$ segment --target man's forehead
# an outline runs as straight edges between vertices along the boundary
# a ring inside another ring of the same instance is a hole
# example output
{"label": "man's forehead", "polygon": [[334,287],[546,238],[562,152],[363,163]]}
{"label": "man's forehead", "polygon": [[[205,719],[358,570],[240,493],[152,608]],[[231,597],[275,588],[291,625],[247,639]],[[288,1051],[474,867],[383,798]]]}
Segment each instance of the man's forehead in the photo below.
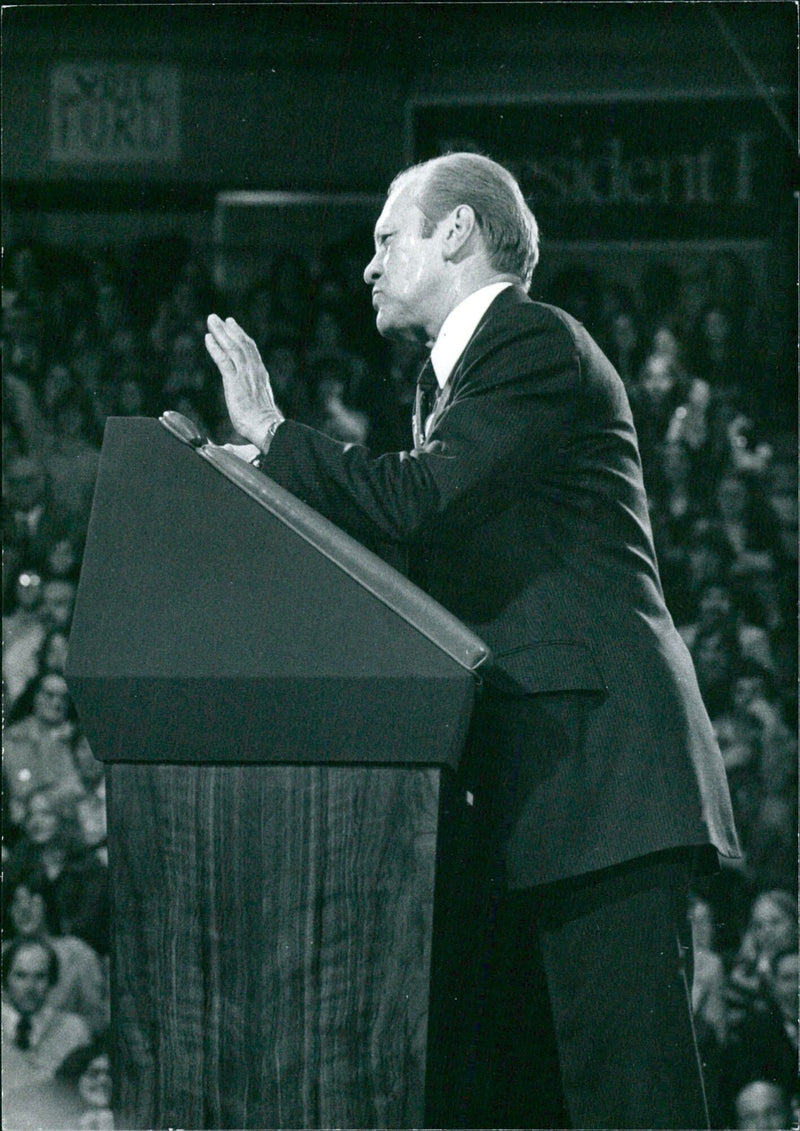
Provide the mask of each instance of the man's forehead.
{"label": "man's forehead", "polygon": [[12,969],[17,970],[22,969],[26,972],[42,969],[46,969],[48,961],[48,956],[46,950],[40,945],[32,942],[31,945],[20,948],[15,957]]}
{"label": "man's forehead", "polygon": [[392,225],[404,219],[411,210],[420,211],[416,203],[417,196],[414,182],[410,179],[400,183],[389,194],[375,226],[375,236],[379,235]]}

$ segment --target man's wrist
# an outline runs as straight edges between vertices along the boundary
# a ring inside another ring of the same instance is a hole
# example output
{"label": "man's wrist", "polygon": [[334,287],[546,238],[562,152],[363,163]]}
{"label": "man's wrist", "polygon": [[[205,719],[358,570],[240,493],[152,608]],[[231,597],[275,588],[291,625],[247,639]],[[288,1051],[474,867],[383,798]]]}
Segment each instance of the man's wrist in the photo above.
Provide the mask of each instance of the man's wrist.
{"label": "man's wrist", "polygon": [[263,438],[257,445],[262,455],[266,455],[269,449],[277,429],[285,419],[282,414],[277,414],[270,420]]}

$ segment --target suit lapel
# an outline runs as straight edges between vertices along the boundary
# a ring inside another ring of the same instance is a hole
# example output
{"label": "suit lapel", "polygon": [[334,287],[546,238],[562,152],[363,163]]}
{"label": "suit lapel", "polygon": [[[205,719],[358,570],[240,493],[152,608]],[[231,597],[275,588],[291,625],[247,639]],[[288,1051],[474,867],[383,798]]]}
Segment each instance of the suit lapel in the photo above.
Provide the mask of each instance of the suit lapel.
{"label": "suit lapel", "polygon": [[438,395],[434,409],[427,423],[425,435],[430,435],[436,425],[446,411],[461,381],[463,375],[481,346],[491,326],[493,317],[501,311],[519,304],[526,304],[531,302],[523,288],[519,286],[511,286],[499,294],[487,309],[459,358],[445,386]]}

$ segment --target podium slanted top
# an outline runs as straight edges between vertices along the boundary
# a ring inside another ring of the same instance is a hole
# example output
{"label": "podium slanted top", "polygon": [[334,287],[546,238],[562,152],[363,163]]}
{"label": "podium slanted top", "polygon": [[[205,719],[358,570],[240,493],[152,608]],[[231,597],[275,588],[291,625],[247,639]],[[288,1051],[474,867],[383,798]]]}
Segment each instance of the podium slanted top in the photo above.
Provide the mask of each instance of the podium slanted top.
{"label": "podium slanted top", "polygon": [[193,433],[190,421],[178,438],[174,413],[169,431],[154,419],[109,418],[106,429],[71,634],[67,677],[95,756],[106,760],[456,763],[463,746],[480,668],[489,660],[489,649],[474,633],[385,562],[256,469]]}

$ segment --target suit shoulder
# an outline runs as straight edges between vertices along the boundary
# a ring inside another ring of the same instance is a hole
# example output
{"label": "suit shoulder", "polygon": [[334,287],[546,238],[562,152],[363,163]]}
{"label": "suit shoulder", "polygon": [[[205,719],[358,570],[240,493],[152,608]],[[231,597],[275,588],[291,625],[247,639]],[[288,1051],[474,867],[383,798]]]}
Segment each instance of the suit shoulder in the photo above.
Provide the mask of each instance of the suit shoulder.
{"label": "suit shoulder", "polygon": [[470,344],[472,348],[467,352],[471,360],[503,359],[505,364],[511,356],[546,359],[551,363],[568,366],[574,364],[579,352],[576,328],[580,330],[580,324],[558,308],[533,301],[520,289],[516,288],[500,295],[488,312]]}
{"label": "suit shoulder", "polygon": [[510,288],[498,297],[487,312],[483,328],[499,335],[542,334],[564,339],[564,343],[576,343],[580,334],[585,332],[581,324],[565,311],[555,306],[533,300],[520,288]]}
{"label": "suit shoulder", "polygon": [[576,342],[587,333],[582,323],[566,311],[554,305],[531,300],[528,305],[534,310],[534,316],[542,325],[550,327],[555,331],[559,330],[567,334],[572,341]]}

